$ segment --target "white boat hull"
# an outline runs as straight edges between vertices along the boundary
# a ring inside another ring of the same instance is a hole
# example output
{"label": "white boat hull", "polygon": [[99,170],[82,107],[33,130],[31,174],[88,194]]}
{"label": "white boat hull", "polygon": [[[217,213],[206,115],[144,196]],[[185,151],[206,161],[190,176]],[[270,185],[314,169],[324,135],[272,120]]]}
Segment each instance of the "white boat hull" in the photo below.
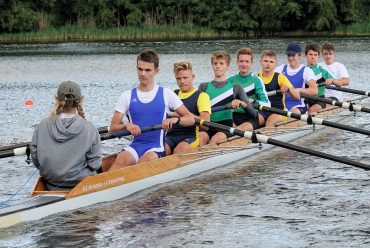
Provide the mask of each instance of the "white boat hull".
{"label": "white boat hull", "polygon": [[[18,211],[10,214],[2,214],[0,211],[0,228],[8,227],[22,222],[33,221],[55,214],[81,208],[104,202],[108,202],[120,199],[142,190],[168,182],[186,178],[224,165],[229,164],[242,159],[250,159],[264,151],[273,148],[273,145],[263,144],[261,149],[257,147],[248,149],[242,149],[235,151],[210,157],[182,166],[167,171],[162,173],[124,184],[99,191],[90,193],[76,197],[63,200],[42,206]],[[316,133],[324,126],[316,126],[316,130],[311,129],[298,129],[296,131],[275,136],[273,137],[282,141],[288,142],[301,137],[305,136],[314,132]],[[338,117],[339,120],[345,117]]]}

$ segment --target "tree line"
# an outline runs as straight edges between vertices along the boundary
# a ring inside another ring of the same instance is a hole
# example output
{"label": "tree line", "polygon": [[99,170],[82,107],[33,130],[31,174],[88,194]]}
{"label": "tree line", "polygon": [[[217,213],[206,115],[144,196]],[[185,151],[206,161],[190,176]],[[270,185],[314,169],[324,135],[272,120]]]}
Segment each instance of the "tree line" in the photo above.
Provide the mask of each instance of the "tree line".
{"label": "tree line", "polygon": [[0,33],[12,33],[34,31],[42,31],[48,28],[55,28],[69,26],[104,29],[108,28],[133,26],[140,27],[147,25],[177,25],[188,24],[200,27],[207,27],[221,32],[227,31],[268,35],[275,32],[300,30],[309,31],[328,31],[333,30],[340,25],[349,25],[355,23],[362,23],[370,21],[370,1],[366,0],[235,0],[231,1],[217,0],[78,0],[0,0]]}

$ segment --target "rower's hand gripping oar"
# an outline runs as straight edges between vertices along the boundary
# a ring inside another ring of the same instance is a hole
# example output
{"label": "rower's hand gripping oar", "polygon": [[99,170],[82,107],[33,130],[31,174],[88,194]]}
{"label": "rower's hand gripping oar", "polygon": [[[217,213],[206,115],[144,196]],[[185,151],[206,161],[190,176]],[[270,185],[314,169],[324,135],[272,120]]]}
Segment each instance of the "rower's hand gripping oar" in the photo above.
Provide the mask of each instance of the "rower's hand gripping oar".
{"label": "rower's hand gripping oar", "polygon": [[[26,153],[29,157],[29,144],[31,143],[25,143],[26,145],[22,147],[17,147],[17,148],[0,151],[0,158],[2,158],[14,156],[26,155]],[[127,130],[120,130],[122,131],[118,131],[110,133],[101,134],[101,137],[100,135],[102,141],[105,140],[117,138],[130,135],[132,134]],[[141,133],[143,133],[162,129],[162,125],[160,123],[159,125],[155,125],[141,128]]]}
{"label": "rower's hand gripping oar", "polygon": [[252,142],[259,143],[270,144],[281,147],[300,152],[307,154],[312,155],[330,160],[346,164],[367,170],[370,170],[370,165],[340,157],[332,155],[295,145],[286,142],[271,138],[265,135],[257,134],[255,132],[245,131],[219,124],[202,120],[196,118],[194,122],[198,125],[216,129],[220,131],[228,132],[233,135],[237,135],[252,140]]}

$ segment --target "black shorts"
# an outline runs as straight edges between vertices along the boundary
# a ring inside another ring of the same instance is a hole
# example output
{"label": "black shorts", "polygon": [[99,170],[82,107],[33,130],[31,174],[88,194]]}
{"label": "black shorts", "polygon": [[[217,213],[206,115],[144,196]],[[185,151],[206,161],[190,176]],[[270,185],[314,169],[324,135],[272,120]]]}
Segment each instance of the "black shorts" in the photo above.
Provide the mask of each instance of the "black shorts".
{"label": "black shorts", "polygon": [[234,122],[236,126],[238,126],[246,122],[248,122],[252,124],[254,130],[259,128],[260,127],[259,122],[258,115],[254,118],[252,118],[246,114],[244,113],[233,113],[233,122]]}
{"label": "black shorts", "polygon": [[173,135],[175,136],[170,135],[166,135],[165,138],[165,144],[167,144],[170,148],[172,153],[174,149],[180,142],[187,142],[189,145],[195,141],[196,141],[196,136],[194,135]]}
{"label": "black shorts", "polygon": [[266,111],[260,111],[257,113],[263,117],[265,122],[267,121],[265,120],[269,119],[267,118],[273,114],[273,113]]}
{"label": "black shorts", "polygon": [[[219,129],[209,128],[207,131],[207,133],[210,139],[216,134],[216,133],[221,132],[225,133],[226,137],[230,137],[232,136],[229,132],[221,131],[217,130]],[[231,127],[233,127],[233,123],[232,120],[223,120],[225,121],[214,122],[216,123]]]}
{"label": "black shorts", "polygon": [[326,103],[321,101],[317,101],[309,99],[306,99],[306,101],[309,107],[311,107],[316,104],[320,105],[323,110],[326,106]]}

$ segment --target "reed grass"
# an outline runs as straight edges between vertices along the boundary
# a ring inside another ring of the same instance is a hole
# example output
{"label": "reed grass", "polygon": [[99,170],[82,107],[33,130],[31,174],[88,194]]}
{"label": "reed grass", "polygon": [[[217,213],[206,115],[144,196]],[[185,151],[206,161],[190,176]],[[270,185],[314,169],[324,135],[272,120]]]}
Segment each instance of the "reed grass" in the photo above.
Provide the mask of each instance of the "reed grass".
{"label": "reed grass", "polygon": [[[43,42],[74,41],[119,41],[154,40],[169,40],[202,39],[235,38],[256,37],[256,33],[252,31],[244,32],[218,32],[214,29],[202,27],[198,27],[191,24],[183,24],[179,25],[148,25],[141,27],[126,27],[103,29],[72,26],[66,26],[58,28],[50,28],[37,32],[11,33],[4,33],[0,34],[0,43]],[[370,35],[370,22],[364,22],[348,25],[349,26],[342,25],[337,28],[333,35],[353,36],[358,35]],[[297,32],[289,32],[289,35],[296,36],[307,35],[307,33],[301,33]],[[284,36],[284,33],[278,33],[278,35]],[[315,35],[315,31],[311,34]]]}
{"label": "reed grass", "polygon": [[337,28],[335,33],[339,35],[370,35],[370,19],[369,21],[360,23],[354,23],[350,25],[341,25]]}
{"label": "reed grass", "polygon": [[69,26],[58,28],[51,28],[38,32],[31,32],[11,34],[0,34],[0,42],[37,42],[76,41],[94,41],[131,40],[156,40],[179,39],[195,39],[218,38],[231,38],[244,36],[242,33],[236,32],[216,32],[214,29],[198,27],[188,24],[174,26],[168,25],[155,25],[140,27],[126,27],[105,29],[89,28],[82,28],[74,26]]}

